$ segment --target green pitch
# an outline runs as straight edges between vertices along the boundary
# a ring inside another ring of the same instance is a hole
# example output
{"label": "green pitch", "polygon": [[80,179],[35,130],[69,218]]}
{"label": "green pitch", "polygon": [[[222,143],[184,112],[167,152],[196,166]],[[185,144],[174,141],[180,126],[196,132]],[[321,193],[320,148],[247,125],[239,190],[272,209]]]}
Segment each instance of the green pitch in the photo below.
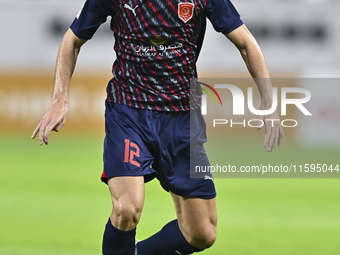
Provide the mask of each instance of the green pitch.
{"label": "green pitch", "polygon": [[[101,254],[101,237],[111,209],[110,197],[106,186],[99,181],[102,168],[102,136],[72,136],[65,133],[53,134],[48,146],[39,146],[37,141],[31,141],[28,133],[24,135],[2,134],[0,140],[0,255],[90,255]],[[201,255],[212,255],[236,254],[241,255],[257,254],[262,255],[299,255],[340,254],[340,179],[249,179],[225,179],[219,178],[215,180],[218,194],[217,198],[219,218],[218,225],[218,238],[214,246]],[[175,214],[170,196],[158,184],[155,180],[146,185],[146,201],[140,224],[137,229],[137,239],[143,239],[157,231],[166,223],[174,218]],[[229,140],[228,147],[208,145],[208,150],[212,163],[222,157],[228,157],[236,164],[259,162],[269,157],[262,146],[257,145],[263,141],[235,140]],[[315,161],[331,162],[339,159],[339,150],[331,149],[325,150],[308,150],[302,149],[291,142],[285,142],[280,150],[276,148],[270,156],[270,162],[278,162],[286,164]]]}

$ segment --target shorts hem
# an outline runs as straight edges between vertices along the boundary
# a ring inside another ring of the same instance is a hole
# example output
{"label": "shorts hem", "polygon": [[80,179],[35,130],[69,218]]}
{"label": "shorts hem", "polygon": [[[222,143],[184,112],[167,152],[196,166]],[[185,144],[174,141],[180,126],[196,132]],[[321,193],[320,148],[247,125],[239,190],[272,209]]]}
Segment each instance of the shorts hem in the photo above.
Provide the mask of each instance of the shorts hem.
{"label": "shorts hem", "polygon": [[204,193],[200,192],[201,193],[195,192],[189,193],[185,195],[183,195],[179,194],[172,191],[171,192],[179,196],[186,198],[195,198],[193,197],[204,199],[211,199],[215,198],[217,194],[216,193],[215,191],[213,194]]}
{"label": "shorts hem", "polygon": [[[144,176],[144,182],[146,183],[150,181],[156,177],[157,173],[154,171],[147,173],[128,173],[124,172],[107,175],[107,174],[101,176],[101,181],[107,184],[108,180],[108,179],[118,177],[135,177]],[[104,172],[105,174],[105,171]]]}

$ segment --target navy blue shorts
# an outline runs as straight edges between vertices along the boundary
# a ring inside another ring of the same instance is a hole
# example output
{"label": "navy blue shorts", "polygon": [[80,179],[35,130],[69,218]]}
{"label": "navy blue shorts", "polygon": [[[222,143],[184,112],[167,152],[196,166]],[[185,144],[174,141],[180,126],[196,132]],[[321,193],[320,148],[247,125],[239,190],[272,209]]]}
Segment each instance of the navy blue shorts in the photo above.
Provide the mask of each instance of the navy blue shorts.
{"label": "navy blue shorts", "polygon": [[102,176],[102,181],[107,182],[108,178],[120,176],[144,176],[145,183],[156,177],[160,182],[163,188],[183,197],[198,197],[206,199],[215,198],[216,192],[212,178],[190,178],[190,164],[193,165],[192,161],[195,160],[195,165],[209,165],[209,161],[203,145],[206,141],[205,122],[200,110],[181,112],[174,112],[156,111],[133,108],[128,106],[106,102],[105,123],[106,136],[104,143],[104,172]]}

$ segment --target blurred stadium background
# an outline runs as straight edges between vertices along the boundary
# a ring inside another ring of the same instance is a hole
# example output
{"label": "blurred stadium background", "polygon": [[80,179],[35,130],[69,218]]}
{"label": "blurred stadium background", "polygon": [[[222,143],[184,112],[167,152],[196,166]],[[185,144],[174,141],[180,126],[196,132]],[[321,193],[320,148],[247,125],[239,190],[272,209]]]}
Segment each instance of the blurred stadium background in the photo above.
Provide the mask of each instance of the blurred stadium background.
{"label": "blurred stadium background", "polygon": [[[99,179],[102,169],[103,114],[106,85],[111,76],[111,66],[115,56],[112,49],[113,40],[108,23],[102,26],[92,39],[82,49],[72,83],[68,122],[60,133],[52,135],[48,146],[39,147],[37,141],[30,140],[30,135],[49,105],[53,84],[53,70],[58,47],[64,33],[85,0],[66,1],[0,0],[0,202],[0,255],[39,255],[100,254],[102,233],[110,211],[110,198],[106,186],[100,183]],[[340,184],[338,178],[217,178],[219,220],[218,238],[214,247],[202,253],[207,255],[242,254],[328,254],[339,254],[340,218]],[[340,0],[299,0],[291,1],[269,0],[234,0],[234,4],[242,15],[243,20],[257,39],[266,58],[272,77],[291,78],[307,83],[300,78],[340,78],[340,34],[339,25]],[[263,131],[250,129],[227,129],[217,132],[208,127],[209,140],[207,150],[213,164],[222,158],[233,164],[302,164],[309,163],[340,164],[340,105],[338,101],[340,90],[334,86],[330,89],[321,81],[311,86],[303,85],[322,98],[321,102],[309,105],[313,110],[313,122],[302,120],[297,129],[285,129],[284,145],[268,154],[262,146]],[[216,33],[209,24],[198,66],[199,76],[203,78],[230,77],[249,77],[237,50],[224,36]],[[143,239],[157,231],[168,221],[175,217],[171,199],[160,187],[156,180],[146,185],[146,203],[136,238]],[[293,109],[290,114],[301,119]]]}

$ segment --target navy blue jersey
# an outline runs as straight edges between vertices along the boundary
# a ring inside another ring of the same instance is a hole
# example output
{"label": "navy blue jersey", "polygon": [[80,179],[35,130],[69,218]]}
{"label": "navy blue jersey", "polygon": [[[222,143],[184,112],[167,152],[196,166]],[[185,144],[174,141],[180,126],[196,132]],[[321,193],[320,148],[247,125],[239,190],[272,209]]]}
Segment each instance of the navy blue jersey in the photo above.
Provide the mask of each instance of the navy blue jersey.
{"label": "navy blue jersey", "polygon": [[243,24],[237,11],[229,0],[87,0],[81,11],[72,24],[71,28],[75,35],[82,39],[91,39],[93,35],[100,25],[106,21],[108,16],[111,16],[111,28],[114,32],[115,42],[114,48],[117,58],[113,65],[113,73],[114,77],[109,84],[107,89],[109,102],[113,102],[137,108],[165,111],[185,111],[190,110],[190,105],[195,108],[196,104],[190,104],[190,81],[197,76],[196,71],[196,62],[203,40],[206,17],[210,20],[216,31],[227,34]]}

